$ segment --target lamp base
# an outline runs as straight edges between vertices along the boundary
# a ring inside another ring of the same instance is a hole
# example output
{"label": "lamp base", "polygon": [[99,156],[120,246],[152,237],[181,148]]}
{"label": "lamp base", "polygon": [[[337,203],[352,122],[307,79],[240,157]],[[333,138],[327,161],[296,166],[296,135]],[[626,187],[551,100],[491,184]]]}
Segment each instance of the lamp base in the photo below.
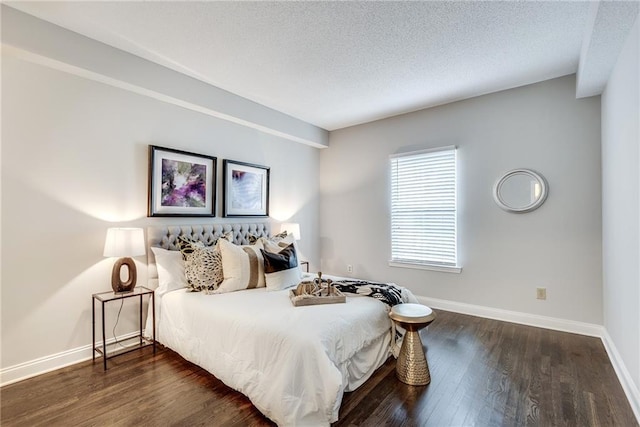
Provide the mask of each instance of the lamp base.
{"label": "lamp base", "polygon": [[[118,259],[115,263],[112,272],[112,288],[115,293],[125,293],[132,292],[136,284],[137,278],[137,272],[135,264],[132,258],[127,257]],[[121,268],[127,266],[127,279],[124,283],[121,278]]]}

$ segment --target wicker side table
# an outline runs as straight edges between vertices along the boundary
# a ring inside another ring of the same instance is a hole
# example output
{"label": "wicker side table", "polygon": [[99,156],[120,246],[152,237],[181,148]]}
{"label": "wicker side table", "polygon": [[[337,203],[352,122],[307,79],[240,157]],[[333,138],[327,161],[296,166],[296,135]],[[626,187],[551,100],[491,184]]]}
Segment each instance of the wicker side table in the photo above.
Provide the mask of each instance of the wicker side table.
{"label": "wicker side table", "polygon": [[419,304],[406,303],[393,306],[389,314],[390,318],[406,331],[396,365],[396,374],[398,379],[403,382],[410,385],[426,385],[430,383],[430,373],[421,340],[418,331],[427,326],[435,319],[435,314],[429,307]]}

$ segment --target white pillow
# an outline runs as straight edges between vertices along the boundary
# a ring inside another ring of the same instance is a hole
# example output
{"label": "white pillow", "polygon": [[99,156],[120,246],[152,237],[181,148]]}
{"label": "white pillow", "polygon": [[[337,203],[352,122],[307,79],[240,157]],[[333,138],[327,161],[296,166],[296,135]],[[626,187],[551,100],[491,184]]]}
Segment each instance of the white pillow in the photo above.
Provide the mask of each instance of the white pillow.
{"label": "white pillow", "polygon": [[259,287],[265,287],[264,266],[264,262],[261,251],[264,247],[261,241],[256,242],[254,245],[240,246],[234,244],[223,239],[218,240],[218,248],[222,257],[222,267],[224,279],[215,292],[222,293]]}
{"label": "white pillow", "polygon": [[180,251],[171,251],[156,247],[150,247],[155,256],[158,273],[158,279],[159,285],[155,292],[160,296],[171,291],[188,287],[185,275],[185,270],[183,258]]}

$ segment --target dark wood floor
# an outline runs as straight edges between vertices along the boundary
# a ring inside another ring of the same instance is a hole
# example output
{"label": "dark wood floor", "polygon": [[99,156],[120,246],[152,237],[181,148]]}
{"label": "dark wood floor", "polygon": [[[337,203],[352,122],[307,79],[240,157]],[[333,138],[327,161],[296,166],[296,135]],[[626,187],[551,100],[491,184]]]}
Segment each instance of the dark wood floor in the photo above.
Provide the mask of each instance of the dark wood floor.
{"label": "dark wood floor", "polygon": [[[412,387],[399,382],[394,376],[394,360],[387,361],[366,384],[354,392],[345,394],[337,426],[637,426],[636,420],[599,339],[496,321],[437,310],[438,318],[422,335],[433,380],[428,387]],[[211,375],[167,349],[160,350],[155,357],[147,347],[109,361],[110,368],[105,374],[100,363],[86,362],[4,387],[0,390],[2,426],[32,426],[49,425],[72,426],[197,426],[265,426],[273,424],[256,410],[247,398],[227,387]]]}

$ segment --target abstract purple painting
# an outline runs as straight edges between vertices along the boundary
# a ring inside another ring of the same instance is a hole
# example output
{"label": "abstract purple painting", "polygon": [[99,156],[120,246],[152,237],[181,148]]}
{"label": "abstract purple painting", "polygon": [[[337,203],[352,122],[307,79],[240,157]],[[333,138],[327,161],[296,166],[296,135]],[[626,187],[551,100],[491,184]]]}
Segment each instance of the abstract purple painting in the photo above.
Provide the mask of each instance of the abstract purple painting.
{"label": "abstract purple painting", "polygon": [[168,206],[195,207],[204,207],[206,204],[206,166],[203,164],[185,162],[167,159],[162,159],[162,191],[161,206]]}
{"label": "abstract purple painting", "polygon": [[149,145],[149,159],[150,163],[149,182],[149,216],[215,216],[216,174],[216,157]]}

